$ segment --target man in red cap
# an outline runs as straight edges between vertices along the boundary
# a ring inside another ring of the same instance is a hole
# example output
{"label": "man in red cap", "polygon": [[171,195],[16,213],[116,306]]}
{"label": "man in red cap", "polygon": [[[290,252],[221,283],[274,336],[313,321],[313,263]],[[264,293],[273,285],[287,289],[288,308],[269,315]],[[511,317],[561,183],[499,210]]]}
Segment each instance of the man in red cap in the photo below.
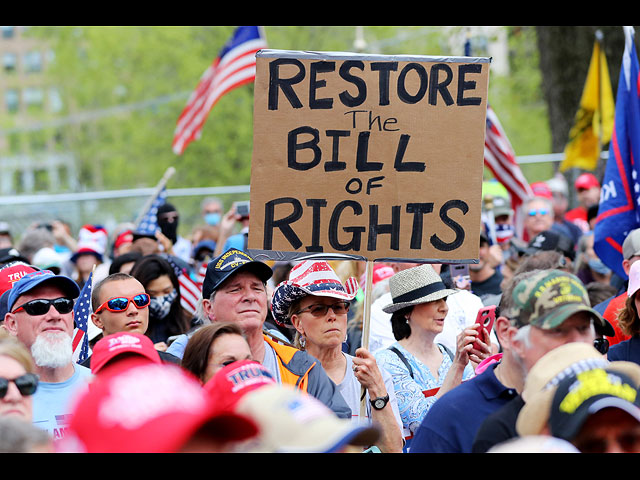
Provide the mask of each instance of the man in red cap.
{"label": "man in red cap", "polygon": [[579,205],[565,214],[565,219],[577,224],[585,232],[590,230],[587,217],[587,212],[590,207],[599,203],[601,186],[596,177],[590,173],[582,173],[576,180],[574,184],[577,194]]}

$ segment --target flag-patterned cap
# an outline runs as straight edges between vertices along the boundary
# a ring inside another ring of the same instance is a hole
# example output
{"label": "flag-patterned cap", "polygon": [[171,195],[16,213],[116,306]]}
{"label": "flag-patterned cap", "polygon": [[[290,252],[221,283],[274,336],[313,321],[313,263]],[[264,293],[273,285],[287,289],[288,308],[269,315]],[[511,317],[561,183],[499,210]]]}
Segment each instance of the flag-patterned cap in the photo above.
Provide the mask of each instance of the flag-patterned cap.
{"label": "flag-patterned cap", "polygon": [[356,296],[358,289],[358,281],[352,277],[343,284],[328,262],[307,260],[296,264],[290,272],[289,279],[279,284],[274,291],[272,299],[272,311],[275,321],[282,326],[290,324],[289,309],[292,303],[308,295],[331,297],[351,301]]}

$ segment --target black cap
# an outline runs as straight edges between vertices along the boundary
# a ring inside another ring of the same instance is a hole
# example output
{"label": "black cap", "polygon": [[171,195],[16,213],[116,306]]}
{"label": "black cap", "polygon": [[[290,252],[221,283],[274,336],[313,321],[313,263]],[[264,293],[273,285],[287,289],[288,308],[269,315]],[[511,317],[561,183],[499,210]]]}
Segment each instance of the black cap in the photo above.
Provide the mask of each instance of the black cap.
{"label": "black cap", "polygon": [[7,248],[0,249],[0,264],[3,264],[16,261],[21,261],[26,263],[30,262],[14,247],[9,247]]}
{"label": "black cap", "polygon": [[566,236],[551,230],[547,230],[535,236],[529,243],[526,254],[534,254],[540,251],[557,251],[561,253],[572,260],[575,260],[575,250],[573,241],[568,237]]}
{"label": "black cap", "polygon": [[251,271],[264,282],[270,279],[273,273],[272,269],[268,265],[263,262],[255,260],[245,252],[235,249],[229,249],[226,252],[210,261],[207,266],[205,278],[203,282],[202,293],[204,299],[208,299],[215,290],[231,275],[241,270],[247,270]]}
{"label": "black cap", "polygon": [[605,408],[617,408],[625,411],[640,422],[640,410],[637,372],[635,378],[630,377],[631,373],[628,367],[616,367],[615,363],[609,367],[592,369],[576,374],[572,374],[561,380],[553,397],[549,418],[549,427],[553,436],[570,441],[578,434],[589,416]]}

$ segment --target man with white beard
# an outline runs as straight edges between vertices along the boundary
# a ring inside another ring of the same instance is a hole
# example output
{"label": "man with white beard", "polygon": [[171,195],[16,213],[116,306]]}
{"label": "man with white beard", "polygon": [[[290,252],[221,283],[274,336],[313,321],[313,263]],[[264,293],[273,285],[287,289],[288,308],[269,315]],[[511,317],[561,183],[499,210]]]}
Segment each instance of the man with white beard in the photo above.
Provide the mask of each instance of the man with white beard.
{"label": "man with white beard", "polygon": [[5,316],[5,326],[11,334],[17,337],[31,352],[40,381],[33,399],[33,416],[34,424],[49,432],[53,439],[57,440],[63,436],[69,421],[71,403],[75,395],[85,387],[91,374],[89,369],[73,362],[72,338],[74,330],[73,310],[74,302],[80,292],[78,285],[70,278],[44,270],[26,274],[12,286],[8,299],[8,312]]}

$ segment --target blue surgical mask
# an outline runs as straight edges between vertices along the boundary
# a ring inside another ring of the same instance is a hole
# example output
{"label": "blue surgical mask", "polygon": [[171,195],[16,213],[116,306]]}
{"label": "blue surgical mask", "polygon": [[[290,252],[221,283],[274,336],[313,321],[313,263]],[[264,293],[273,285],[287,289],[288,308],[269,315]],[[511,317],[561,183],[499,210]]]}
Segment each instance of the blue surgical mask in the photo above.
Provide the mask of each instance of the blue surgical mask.
{"label": "blue surgical mask", "polygon": [[207,213],[204,218],[206,223],[213,226],[218,225],[221,219],[221,215],[222,214],[218,213],[213,212],[215,213]]}

